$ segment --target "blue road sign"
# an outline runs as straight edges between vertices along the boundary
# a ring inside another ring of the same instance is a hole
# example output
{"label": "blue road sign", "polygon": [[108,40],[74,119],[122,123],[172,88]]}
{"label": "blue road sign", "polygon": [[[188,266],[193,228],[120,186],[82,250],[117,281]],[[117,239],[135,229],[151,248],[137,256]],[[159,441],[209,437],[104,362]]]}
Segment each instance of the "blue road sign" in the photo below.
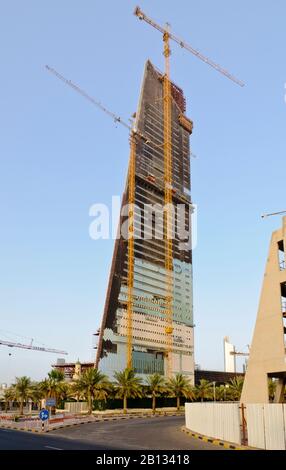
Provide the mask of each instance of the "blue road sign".
{"label": "blue road sign", "polygon": [[42,409],[39,414],[40,419],[43,421],[45,421],[49,419],[49,411],[45,409]]}
{"label": "blue road sign", "polygon": [[54,398],[47,398],[46,401],[46,406],[48,406],[52,407],[56,405],[56,399]]}

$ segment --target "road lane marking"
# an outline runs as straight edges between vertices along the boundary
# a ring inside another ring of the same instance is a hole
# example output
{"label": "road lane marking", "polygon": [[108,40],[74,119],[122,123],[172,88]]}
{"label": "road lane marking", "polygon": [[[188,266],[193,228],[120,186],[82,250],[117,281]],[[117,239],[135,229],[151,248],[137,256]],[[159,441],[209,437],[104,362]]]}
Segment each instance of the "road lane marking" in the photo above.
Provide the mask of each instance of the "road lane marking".
{"label": "road lane marking", "polygon": [[44,446],[45,448],[55,450],[63,450],[63,449],[51,446]]}

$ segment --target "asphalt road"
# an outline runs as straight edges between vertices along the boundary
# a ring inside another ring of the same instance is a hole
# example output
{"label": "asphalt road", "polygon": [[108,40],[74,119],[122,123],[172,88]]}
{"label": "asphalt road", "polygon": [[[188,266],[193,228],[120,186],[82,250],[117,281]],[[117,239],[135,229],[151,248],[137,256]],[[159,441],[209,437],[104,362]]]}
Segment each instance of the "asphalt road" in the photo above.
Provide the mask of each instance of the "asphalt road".
{"label": "asphalt road", "polygon": [[47,434],[39,434],[9,430],[0,429],[0,450],[119,450],[160,450],[222,450],[222,449],[209,443],[202,442],[183,433],[180,429],[184,422],[184,417],[159,417],[157,418],[140,418],[128,420],[108,421],[98,422],[60,429]]}

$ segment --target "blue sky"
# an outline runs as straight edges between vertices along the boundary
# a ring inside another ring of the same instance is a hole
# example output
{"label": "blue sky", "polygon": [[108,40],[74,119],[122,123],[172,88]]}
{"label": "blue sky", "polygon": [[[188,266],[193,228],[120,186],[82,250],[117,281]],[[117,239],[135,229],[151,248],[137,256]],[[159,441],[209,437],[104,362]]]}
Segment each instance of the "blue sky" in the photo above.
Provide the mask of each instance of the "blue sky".
{"label": "blue sky", "polygon": [[[0,1],[0,49],[1,53],[0,122],[0,192],[1,227],[0,234],[0,336],[25,340],[13,334],[36,338],[41,343],[69,351],[69,360],[93,358],[92,335],[100,323],[113,247],[113,240],[92,241],[89,237],[89,207],[96,202],[110,204],[112,195],[122,194],[128,159],[128,136],[124,128],[116,127],[111,120],[46,71],[44,65],[49,64],[126,119],[135,111],[145,62],[148,57],[159,68],[163,67],[162,46],[160,34],[135,18],[132,13],[137,1],[94,0]],[[192,197],[198,208],[198,244],[194,252],[194,297],[196,360],[203,368],[223,369],[222,337],[228,334],[238,348],[244,348],[251,340],[270,235],[280,224],[280,218],[260,219],[260,213],[285,209],[284,195],[286,103],[284,99],[286,76],[284,56],[286,4],[283,0],[199,1],[141,0],[140,7],[161,23],[169,20],[174,32],[246,82],[245,88],[240,88],[185,51],[172,44],[172,79],[183,88],[187,99],[188,115],[195,121],[191,147],[198,158],[192,161]],[[36,379],[43,377],[56,357],[49,354],[0,348],[0,382],[9,382],[17,375],[29,375]]]}

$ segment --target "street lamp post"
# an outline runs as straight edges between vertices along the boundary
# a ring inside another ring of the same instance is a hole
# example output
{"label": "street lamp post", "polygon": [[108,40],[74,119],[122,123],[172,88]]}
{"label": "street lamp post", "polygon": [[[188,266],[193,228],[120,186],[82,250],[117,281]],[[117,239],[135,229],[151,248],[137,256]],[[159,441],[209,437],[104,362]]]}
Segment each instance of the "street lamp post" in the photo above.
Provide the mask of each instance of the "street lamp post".
{"label": "street lamp post", "polygon": [[213,381],[213,400],[216,401],[216,388],[215,390],[216,383],[217,382]]}

